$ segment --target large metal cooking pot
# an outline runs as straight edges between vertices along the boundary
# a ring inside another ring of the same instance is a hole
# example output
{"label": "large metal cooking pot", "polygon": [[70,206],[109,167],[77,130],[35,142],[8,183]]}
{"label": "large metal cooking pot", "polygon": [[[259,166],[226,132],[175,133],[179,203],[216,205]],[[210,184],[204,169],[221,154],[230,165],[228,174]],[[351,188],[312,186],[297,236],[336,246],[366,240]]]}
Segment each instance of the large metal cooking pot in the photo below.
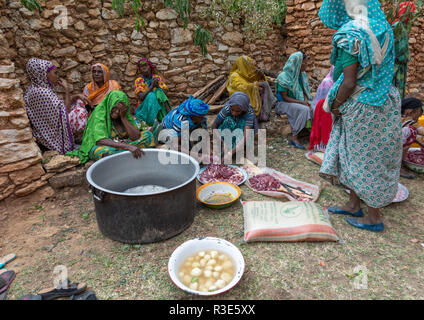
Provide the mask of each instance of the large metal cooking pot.
{"label": "large metal cooking pot", "polygon": [[[196,208],[196,178],[199,172],[199,164],[195,159],[183,153],[171,150],[151,149],[144,149],[145,155],[136,160],[129,151],[103,158],[92,165],[88,170],[86,176],[92,191],[98,225],[101,232],[111,239],[126,243],[148,243],[168,239],[180,233],[190,226],[193,222]],[[143,194],[128,194],[123,192],[128,189],[136,187],[142,185],[156,185],[168,188],[166,191]]]}

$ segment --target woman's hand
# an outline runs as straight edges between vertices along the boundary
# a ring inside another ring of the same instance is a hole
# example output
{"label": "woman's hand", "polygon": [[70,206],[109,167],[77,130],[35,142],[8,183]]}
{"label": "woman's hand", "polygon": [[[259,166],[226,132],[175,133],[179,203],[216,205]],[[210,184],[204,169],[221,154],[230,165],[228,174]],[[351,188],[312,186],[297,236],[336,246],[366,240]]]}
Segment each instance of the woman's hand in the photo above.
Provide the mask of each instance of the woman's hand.
{"label": "woman's hand", "polygon": [[152,81],[151,86],[153,88],[159,88],[159,78],[155,77],[154,77]]}
{"label": "woman's hand", "polygon": [[120,115],[121,119],[126,118],[126,115],[128,110],[128,106],[124,104],[121,104],[119,108],[120,110]]}
{"label": "woman's hand", "polygon": [[143,155],[144,155],[144,151],[138,147],[134,145],[127,145],[127,147],[126,149],[132,153],[134,157],[134,158],[138,159],[139,158]]}
{"label": "woman's hand", "polygon": [[66,80],[65,80],[61,78],[59,78],[57,84],[58,82],[58,85],[63,87],[65,90],[69,91],[70,87],[69,89],[69,85]]}
{"label": "woman's hand", "polygon": [[340,117],[341,115],[340,111],[339,110],[339,106],[336,106],[338,105],[334,102],[331,108],[331,112],[337,117]]}

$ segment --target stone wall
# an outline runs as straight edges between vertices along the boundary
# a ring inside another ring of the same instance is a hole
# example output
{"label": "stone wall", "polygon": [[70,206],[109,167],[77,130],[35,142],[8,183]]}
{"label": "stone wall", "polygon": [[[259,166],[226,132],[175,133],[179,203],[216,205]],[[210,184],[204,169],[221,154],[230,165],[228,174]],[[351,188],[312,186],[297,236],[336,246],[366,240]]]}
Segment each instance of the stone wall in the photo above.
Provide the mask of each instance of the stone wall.
{"label": "stone wall", "polygon": [[[323,78],[328,73],[330,66],[329,60],[332,48],[331,41],[334,31],[325,27],[318,17],[318,12],[322,4],[322,0],[287,0],[288,12],[286,19],[287,46],[286,53],[286,58],[291,54],[301,49],[305,51],[311,59],[307,73],[310,75],[313,89],[318,85]],[[410,37],[411,61],[408,65],[408,79],[407,87],[410,93],[424,98],[424,66],[424,53],[422,49],[424,45],[424,19],[420,18],[412,29]]]}
{"label": "stone wall", "polygon": [[[193,34],[197,23],[204,25],[208,23],[198,17],[198,13],[204,9],[209,0],[199,0],[195,5],[187,29],[183,29],[183,24],[174,10],[164,8],[163,0],[143,1],[143,17],[146,24],[139,32],[134,30],[135,19],[131,13],[132,8],[126,8],[127,16],[121,19],[111,9],[111,0],[64,1],[50,0],[43,4],[44,9],[42,13],[30,12],[21,6],[18,0],[0,0],[8,3],[0,9],[1,17],[0,28],[10,47],[9,57],[15,61],[16,73],[24,88],[28,85],[25,69],[25,64],[30,57],[37,57],[53,61],[60,68],[61,74],[71,85],[74,93],[81,92],[83,86],[90,81],[90,66],[98,61],[110,67],[112,79],[118,80],[126,93],[134,99],[133,86],[137,70],[136,63],[141,56],[149,57],[158,67],[170,89],[171,102],[178,103],[182,100],[173,97],[173,93],[193,93],[213,79],[222,74],[227,74],[234,60],[243,53],[254,57],[260,67],[271,70],[280,68],[285,42],[280,29],[275,29],[266,40],[261,40],[248,44],[243,37],[239,21],[229,21],[223,25],[215,26],[213,22],[209,22],[209,30],[213,31],[214,42],[208,47],[208,56],[204,59],[200,54],[199,47],[193,45]],[[65,5],[68,15],[68,28],[61,30],[55,28],[62,22],[59,10],[55,11],[58,5]]]}

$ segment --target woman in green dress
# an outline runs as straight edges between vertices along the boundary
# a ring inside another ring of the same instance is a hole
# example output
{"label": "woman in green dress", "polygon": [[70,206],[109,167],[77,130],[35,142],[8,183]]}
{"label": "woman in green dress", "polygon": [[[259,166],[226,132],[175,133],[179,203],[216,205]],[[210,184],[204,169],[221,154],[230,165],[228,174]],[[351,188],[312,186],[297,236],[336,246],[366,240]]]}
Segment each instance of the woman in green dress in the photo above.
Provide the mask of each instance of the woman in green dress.
{"label": "woman in green dress", "polygon": [[[350,199],[346,206],[339,207],[329,207],[329,211],[336,214],[350,215],[354,218],[347,218],[347,222],[355,227],[372,231],[383,231],[384,227],[379,209],[390,204],[397,194],[402,155],[400,97],[398,90],[392,86],[394,66],[394,40],[393,33],[377,0],[324,0],[319,13],[320,18],[327,27],[338,30],[333,37],[333,51],[331,57],[331,64],[335,65],[334,76],[335,83],[328,95],[324,104],[324,111],[333,113],[336,117],[320,171],[320,175],[335,184],[350,190]],[[368,215],[364,217],[360,205],[362,199],[368,207]]]}
{"label": "woman in green dress", "polygon": [[147,125],[136,120],[130,113],[130,105],[127,95],[121,91],[111,91],[106,97],[94,110],[89,119],[83,135],[82,144],[79,149],[67,154],[71,156],[78,156],[82,164],[89,160],[98,160],[106,156],[118,153],[127,150],[131,152],[135,158],[139,158],[143,153],[142,148],[153,147],[155,144],[152,132],[148,130]]}

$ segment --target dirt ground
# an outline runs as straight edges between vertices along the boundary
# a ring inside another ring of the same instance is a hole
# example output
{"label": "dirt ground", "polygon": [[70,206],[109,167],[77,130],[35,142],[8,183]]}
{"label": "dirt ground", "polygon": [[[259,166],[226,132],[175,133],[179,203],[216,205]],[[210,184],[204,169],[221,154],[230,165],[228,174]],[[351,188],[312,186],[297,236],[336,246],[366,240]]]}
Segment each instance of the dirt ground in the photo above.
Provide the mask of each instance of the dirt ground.
{"label": "dirt ground", "polygon": [[[8,204],[0,219],[0,257],[14,251],[18,257],[5,267],[18,273],[8,293],[7,299],[17,299],[23,295],[53,286],[54,268],[59,265],[66,265],[71,281],[84,282],[102,299],[199,299],[183,292],[172,283],[167,272],[168,260],[174,250],[185,241],[200,236],[211,236],[223,238],[233,243],[241,250],[246,262],[245,272],[239,284],[218,298],[225,299],[270,299],[275,300],[298,299],[424,299],[424,201],[423,174],[414,180],[400,180],[410,191],[409,199],[404,202],[391,205],[383,210],[385,229],[384,233],[374,233],[353,228],[345,222],[345,217],[332,215],[331,221],[342,241],[338,243],[244,243],[242,206],[239,202],[227,209],[217,211],[198,205],[194,223],[183,233],[166,241],[144,245],[129,245],[113,241],[103,236],[98,229],[92,198],[87,188],[64,189],[45,201],[39,202],[35,199],[19,200]],[[312,183],[320,181],[318,174],[319,167],[305,159],[304,151],[289,147],[286,139],[280,138],[269,139],[267,152],[268,166],[302,180]],[[347,194],[342,190],[326,184],[317,203],[325,206],[341,204],[347,200]],[[362,266],[368,283],[366,290],[354,288],[357,266]],[[242,186],[243,200],[271,200]]]}

